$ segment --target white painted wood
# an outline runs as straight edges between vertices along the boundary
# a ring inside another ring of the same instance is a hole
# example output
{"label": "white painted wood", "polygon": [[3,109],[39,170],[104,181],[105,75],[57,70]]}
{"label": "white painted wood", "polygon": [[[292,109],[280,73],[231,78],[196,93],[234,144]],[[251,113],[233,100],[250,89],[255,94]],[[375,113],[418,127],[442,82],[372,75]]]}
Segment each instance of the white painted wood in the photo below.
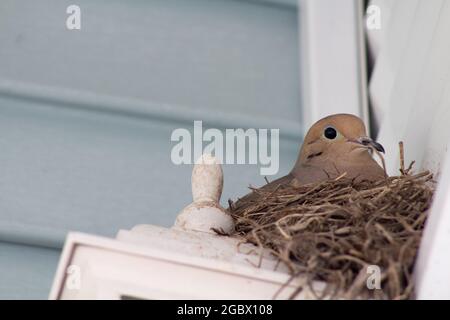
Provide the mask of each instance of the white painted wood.
{"label": "white painted wood", "polygon": [[[391,25],[397,21],[391,21],[390,18],[393,7],[401,1],[383,0],[369,0],[366,10],[366,23],[364,24],[367,41],[368,48],[367,48],[370,61],[372,63],[377,60],[381,49],[384,45],[385,40],[389,33],[388,30],[391,30]],[[367,23],[370,19],[369,15],[376,13],[376,11],[380,13],[379,19],[380,23],[380,29],[374,28],[368,28]],[[371,7],[374,7],[374,11],[372,11]],[[367,12],[368,9],[371,12]]]}
{"label": "white painted wood", "polygon": [[[398,172],[399,165],[398,150],[398,141],[404,140],[405,146],[407,163],[413,160],[417,162],[416,169],[424,168],[427,148],[431,132],[436,128],[436,124],[447,120],[441,115],[438,119],[437,114],[438,107],[445,95],[448,83],[448,73],[450,62],[448,58],[450,47],[446,38],[449,28],[448,24],[447,1],[433,1],[421,1],[417,7],[415,16],[407,37],[406,46],[400,60],[398,60],[399,67],[394,74],[394,80],[385,115],[381,124],[378,140],[386,147],[386,161],[388,172],[393,175]],[[439,172],[439,160],[444,154],[445,149],[441,148],[441,153],[431,156],[435,165],[428,163],[427,168],[437,173]],[[406,35],[397,34],[398,38]],[[445,135],[441,131],[439,135]]]}
{"label": "white painted wood", "polygon": [[158,248],[163,251],[176,253],[205,258],[233,262],[246,265],[250,264],[256,266],[261,264],[261,268],[269,270],[288,271],[283,264],[278,264],[276,259],[269,254],[263,252],[265,259],[260,261],[260,250],[256,250],[252,244],[243,243],[238,239],[230,237],[226,237],[204,232],[195,232],[174,228],[170,229],[152,225],[138,225],[129,230],[120,230],[117,235],[116,239],[123,242],[131,243],[142,246]]}
{"label": "white painted wood", "polygon": [[303,103],[303,120],[305,129],[324,116],[335,113],[350,113],[360,116],[368,124],[368,118],[366,85],[365,52],[363,30],[363,2],[359,0],[343,0],[339,1],[317,0],[299,0],[299,16],[301,36],[301,64]]}
{"label": "white painted wood", "polygon": [[386,147],[386,162],[389,174],[397,174],[399,165],[398,154],[398,141],[404,141],[407,163],[416,160],[415,170],[431,170],[438,181],[437,190],[423,236],[415,271],[416,293],[418,299],[450,299],[450,277],[448,271],[450,267],[450,253],[448,249],[450,245],[450,183],[450,158],[448,152],[450,140],[450,58],[450,43],[448,39],[450,28],[450,2],[437,0],[427,1],[400,0],[392,7],[385,37],[381,42],[370,84],[370,95],[376,122],[380,125],[378,140]]}
{"label": "white painted wood", "polygon": [[[426,66],[426,70],[423,74],[422,94],[418,95],[416,102],[417,111],[413,112],[406,129],[405,140],[413,141],[419,145],[423,146],[422,150],[413,150],[413,157],[417,157],[424,168],[429,168],[437,173],[439,181],[438,188],[427,224],[417,264],[417,298],[422,299],[450,299],[450,253],[448,249],[450,245],[450,158],[448,151],[450,140],[450,85],[450,45],[448,38],[450,27],[450,3],[444,1],[440,11],[439,19],[433,37],[429,59]],[[414,128],[414,123],[422,125],[418,128]]]}
{"label": "white painted wood", "polygon": [[416,293],[418,299],[450,299],[450,236],[450,157],[449,156],[443,165],[443,171],[437,191],[435,195],[431,213],[428,219],[422,242],[420,247],[419,254],[415,269]]}
{"label": "white painted wood", "polygon": [[[238,263],[215,259],[210,259],[158,249],[158,248],[132,244],[121,241],[75,233],[71,233],[67,239],[49,299],[119,299],[124,296],[146,299],[271,299],[286,299],[304,279],[297,279],[276,295],[282,285],[291,277],[287,273],[276,272]],[[79,267],[81,278],[80,286],[74,289],[67,283],[71,281],[66,274],[69,266],[75,266]],[[309,299],[314,298],[309,291],[305,290],[296,298],[301,299]],[[315,288],[320,289],[322,284],[318,283]]]}
{"label": "white painted wood", "polygon": [[413,31],[412,28],[415,21],[415,16],[418,9],[419,0],[399,0],[392,2],[392,10],[390,14],[391,18],[387,22],[385,17],[386,15],[384,10],[385,6],[382,6],[381,17],[381,30],[369,31],[369,43],[377,34],[380,44],[373,44],[374,47],[380,46],[380,49],[374,49],[380,52],[376,54],[376,59],[369,84],[369,93],[371,109],[373,118],[372,122],[375,126],[377,132],[383,121],[384,115],[389,109],[391,104],[390,100],[393,92],[395,83],[401,67],[403,58],[407,53],[407,46],[408,40]]}

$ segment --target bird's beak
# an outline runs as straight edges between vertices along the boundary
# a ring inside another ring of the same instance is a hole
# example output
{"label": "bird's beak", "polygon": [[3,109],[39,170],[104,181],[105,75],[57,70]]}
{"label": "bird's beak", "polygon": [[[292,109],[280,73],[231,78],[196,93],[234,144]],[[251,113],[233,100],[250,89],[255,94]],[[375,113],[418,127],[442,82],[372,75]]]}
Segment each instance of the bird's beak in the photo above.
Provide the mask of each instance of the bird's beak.
{"label": "bird's beak", "polygon": [[365,146],[370,146],[380,152],[385,153],[384,147],[379,143],[375,141],[368,137],[364,136],[359,138],[356,141],[362,145]]}

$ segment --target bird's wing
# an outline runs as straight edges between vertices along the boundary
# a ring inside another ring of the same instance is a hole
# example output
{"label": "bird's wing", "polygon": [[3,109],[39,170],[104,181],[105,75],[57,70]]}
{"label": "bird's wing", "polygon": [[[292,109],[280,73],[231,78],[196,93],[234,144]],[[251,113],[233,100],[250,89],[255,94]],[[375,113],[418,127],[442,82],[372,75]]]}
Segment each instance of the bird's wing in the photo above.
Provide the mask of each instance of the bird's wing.
{"label": "bird's wing", "polygon": [[295,178],[291,174],[287,174],[289,175],[284,176],[269,183],[255,190],[240,198],[235,202],[232,203],[233,211],[238,210],[242,210],[244,206],[247,206],[259,200],[262,196],[261,192],[268,193],[266,192],[274,191],[281,186],[290,184]]}

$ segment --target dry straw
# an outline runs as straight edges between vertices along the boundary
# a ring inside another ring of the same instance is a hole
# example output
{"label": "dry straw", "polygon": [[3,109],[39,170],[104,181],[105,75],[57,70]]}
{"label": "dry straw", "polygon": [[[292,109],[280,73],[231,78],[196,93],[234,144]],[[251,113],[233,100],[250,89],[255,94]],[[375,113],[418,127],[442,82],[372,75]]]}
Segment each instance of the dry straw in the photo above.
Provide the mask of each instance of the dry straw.
{"label": "dry straw", "polygon": [[[404,169],[403,148],[400,144],[401,163],[400,174],[378,182],[357,182],[346,179],[345,174],[333,180],[296,187],[286,185],[270,191],[252,189],[256,196],[247,201],[230,202],[229,211],[235,219],[236,227],[235,236],[240,236],[245,240],[270,251],[289,267],[293,278],[300,276],[309,280],[307,284],[317,298],[373,298],[404,299],[413,298],[413,268],[434,189],[433,188],[432,176],[429,172],[411,173],[411,167]],[[367,285],[368,267],[373,265],[378,266],[381,272],[381,289],[369,289]],[[325,291],[315,292],[311,284],[315,280],[321,280],[327,283]],[[305,287],[299,287],[292,297],[301,292]]]}

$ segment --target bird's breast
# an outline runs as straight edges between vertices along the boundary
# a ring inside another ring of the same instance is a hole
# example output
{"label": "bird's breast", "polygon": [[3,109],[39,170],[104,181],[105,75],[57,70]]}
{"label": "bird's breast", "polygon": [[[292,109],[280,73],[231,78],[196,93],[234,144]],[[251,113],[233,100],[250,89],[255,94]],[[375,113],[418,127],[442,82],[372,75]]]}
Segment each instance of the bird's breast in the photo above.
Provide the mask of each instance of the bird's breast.
{"label": "bird's breast", "polygon": [[336,178],[345,173],[345,177],[349,179],[355,179],[355,181],[360,181],[364,180],[375,181],[381,180],[385,178],[385,173],[375,160],[371,159],[364,163],[338,162],[331,162],[314,165],[304,165],[294,168],[291,174],[302,184],[314,183]]}

